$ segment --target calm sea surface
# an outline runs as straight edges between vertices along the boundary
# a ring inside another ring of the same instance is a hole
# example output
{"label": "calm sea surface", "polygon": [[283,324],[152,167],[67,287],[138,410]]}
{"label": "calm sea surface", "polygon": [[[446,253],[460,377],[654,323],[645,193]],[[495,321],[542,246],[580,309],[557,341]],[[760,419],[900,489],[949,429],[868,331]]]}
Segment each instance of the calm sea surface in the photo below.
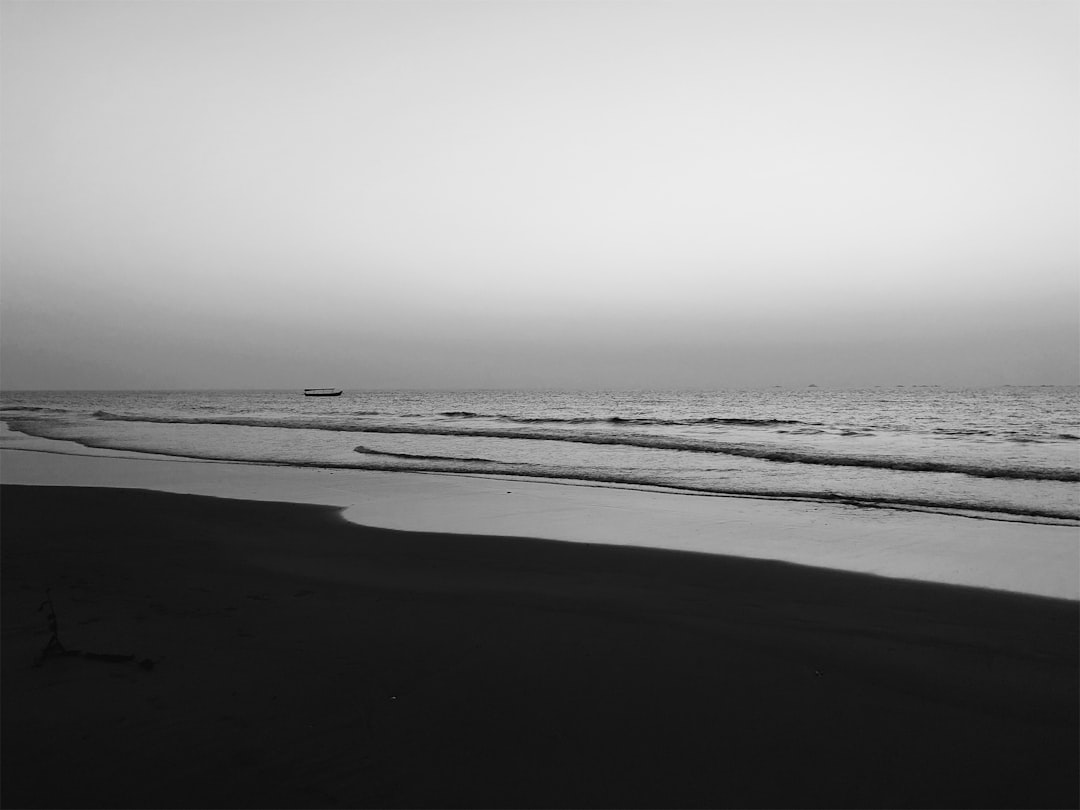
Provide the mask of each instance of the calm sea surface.
{"label": "calm sea surface", "polygon": [[36,436],[68,440],[92,447],[144,451],[196,458],[308,466],[532,477],[602,485],[672,488],[703,493],[840,501],[872,507],[895,506],[1035,522],[1080,522],[1080,390],[1075,387],[1017,387],[951,391],[930,386],[858,390],[819,389],[699,392],[349,391],[337,398],[310,398],[297,391],[84,392],[7,392],[2,395],[0,415],[12,429]]}

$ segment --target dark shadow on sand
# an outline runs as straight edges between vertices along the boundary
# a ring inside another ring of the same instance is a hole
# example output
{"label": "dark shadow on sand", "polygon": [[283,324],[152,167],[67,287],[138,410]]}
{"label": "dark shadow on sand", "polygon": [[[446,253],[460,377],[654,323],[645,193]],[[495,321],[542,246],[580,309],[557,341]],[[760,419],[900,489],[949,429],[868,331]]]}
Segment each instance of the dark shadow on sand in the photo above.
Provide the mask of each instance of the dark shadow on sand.
{"label": "dark shadow on sand", "polygon": [[[1071,602],[721,556],[525,539],[395,532],[355,526],[327,507],[240,501],[132,490],[6,486],[2,488],[3,571],[2,804],[9,807],[1075,807],[1080,803],[1078,713],[1080,609]],[[33,666],[50,633],[40,607],[47,587],[63,623],[64,643],[80,649],[133,651],[156,662],[153,668],[57,656]]]}

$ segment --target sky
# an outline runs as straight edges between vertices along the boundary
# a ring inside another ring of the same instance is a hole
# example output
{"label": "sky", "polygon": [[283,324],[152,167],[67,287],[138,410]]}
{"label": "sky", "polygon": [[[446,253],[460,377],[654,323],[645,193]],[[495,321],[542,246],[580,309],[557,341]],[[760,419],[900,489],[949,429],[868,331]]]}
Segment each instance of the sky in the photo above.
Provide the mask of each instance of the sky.
{"label": "sky", "polygon": [[3,389],[226,388],[718,388],[772,386],[1078,384],[1080,376],[1080,4],[1069,0],[856,0],[432,2],[5,2],[0,11],[0,382]]}

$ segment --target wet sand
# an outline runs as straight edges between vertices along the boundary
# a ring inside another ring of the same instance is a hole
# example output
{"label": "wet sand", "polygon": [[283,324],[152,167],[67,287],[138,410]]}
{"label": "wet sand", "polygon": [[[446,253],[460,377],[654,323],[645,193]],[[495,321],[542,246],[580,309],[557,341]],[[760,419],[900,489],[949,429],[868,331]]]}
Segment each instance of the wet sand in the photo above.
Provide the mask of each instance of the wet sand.
{"label": "wet sand", "polygon": [[320,504],[345,508],[344,518],[361,525],[410,531],[493,536],[523,536],[591,543],[650,547],[784,561],[832,569],[1080,600],[1080,534],[1075,527],[964,518],[948,515],[785,500],[720,497],[577,485],[528,479],[222,463],[99,450],[11,433],[0,424],[0,466],[3,482],[13,484],[136,488],[253,500]]}
{"label": "wet sand", "polygon": [[[243,501],[137,490],[3,486],[2,802],[5,807],[1071,807],[1080,804],[1078,604],[1068,601],[718,555],[504,537],[410,533],[355,525],[330,506]],[[42,652],[50,636],[42,603],[50,592],[61,640],[67,650],[134,656],[129,662]]]}

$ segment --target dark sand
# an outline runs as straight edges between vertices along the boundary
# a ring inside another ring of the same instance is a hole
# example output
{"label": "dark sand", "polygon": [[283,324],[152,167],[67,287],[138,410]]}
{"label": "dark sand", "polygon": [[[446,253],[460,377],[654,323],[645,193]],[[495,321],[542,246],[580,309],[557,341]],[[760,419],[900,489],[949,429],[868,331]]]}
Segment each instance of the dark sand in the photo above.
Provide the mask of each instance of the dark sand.
{"label": "dark sand", "polygon": [[[1078,710],[1078,609],[1075,603],[717,556],[533,540],[404,533],[351,526],[333,508],[239,501],[130,490],[4,486],[3,493],[2,803],[6,807],[584,807],[921,806],[1076,807],[1080,801]],[[50,586],[64,645],[85,651],[135,655],[130,664],[60,655],[33,664],[49,637],[41,605]]]}

